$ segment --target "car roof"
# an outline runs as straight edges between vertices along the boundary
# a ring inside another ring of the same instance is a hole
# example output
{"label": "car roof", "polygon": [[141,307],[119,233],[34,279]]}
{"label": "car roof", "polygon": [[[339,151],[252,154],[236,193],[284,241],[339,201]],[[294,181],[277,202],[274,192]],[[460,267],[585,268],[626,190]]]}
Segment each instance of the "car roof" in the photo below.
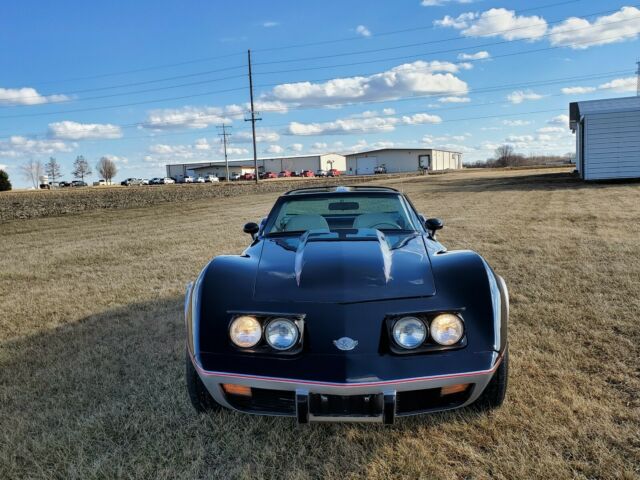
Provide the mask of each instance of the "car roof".
{"label": "car roof", "polygon": [[309,187],[291,190],[283,194],[283,196],[292,196],[312,194],[319,194],[326,193],[330,194],[341,193],[363,193],[367,192],[400,194],[400,192],[396,189],[390,187],[376,186],[321,186],[317,187]]}

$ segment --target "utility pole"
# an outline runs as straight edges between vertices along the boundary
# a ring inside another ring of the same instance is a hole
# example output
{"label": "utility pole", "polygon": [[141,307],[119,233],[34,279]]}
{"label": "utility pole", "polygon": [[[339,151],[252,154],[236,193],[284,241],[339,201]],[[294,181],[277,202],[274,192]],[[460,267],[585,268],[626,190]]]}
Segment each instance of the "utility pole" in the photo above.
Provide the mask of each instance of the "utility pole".
{"label": "utility pole", "polygon": [[226,169],[226,181],[229,182],[230,180],[229,172],[229,168],[227,152],[227,137],[232,135],[225,130],[228,128],[233,128],[223,123],[222,126],[216,127],[222,129],[222,133],[217,134],[222,137],[223,144],[224,148],[224,154]]}
{"label": "utility pole", "polygon": [[252,125],[253,154],[254,160],[254,174],[256,185],[258,182],[259,178],[257,162],[256,134],[255,127],[255,122],[262,119],[256,117],[256,113],[254,109],[254,103],[253,86],[252,77],[251,56],[251,52],[249,48],[248,53],[248,67],[249,85],[250,95],[251,117],[250,119],[245,119],[245,121],[251,121]]}

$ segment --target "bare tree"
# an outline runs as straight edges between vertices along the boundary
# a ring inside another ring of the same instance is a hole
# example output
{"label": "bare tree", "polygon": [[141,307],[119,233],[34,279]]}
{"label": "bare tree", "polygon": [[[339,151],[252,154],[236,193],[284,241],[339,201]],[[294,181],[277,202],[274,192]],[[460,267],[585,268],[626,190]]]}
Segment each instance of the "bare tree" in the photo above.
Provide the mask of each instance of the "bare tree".
{"label": "bare tree", "polygon": [[88,163],[81,154],[74,162],[74,168],[72,171],[72,175],[76,178],[80,178],[83,182],[85,177],[92,174],[91,170]]}
{"label": "bare tree", "polygon": [[51,183],[55,183],[57,178],[61,177],[61,166],[57,161],[55,157],[50,157],[49,161],[45,165],[44,167],[46,175],[48,176]]}
{"label": "bare tree", "polygon": [[510,166],[512,163],[515,156],[515,150],[513,146],[509,144],[504,144],[496,149],[495,153],[496,157],[496,166]]}
{"label": "bare tree", "polygon": [[109,184],[111,184],[111,181],[117,172],[117,167],[114,161],[107,157],[102,157],[99,161],[97,165],[97,169],[101,176]]}
{"label": "bare tree", "polygon": [[40,182],[40,178],[43,173],[43,167],[41,161],[37,160],[30,159],[19,167],[21,173],[25,180],[31,183],[36,190],[39,186]]}

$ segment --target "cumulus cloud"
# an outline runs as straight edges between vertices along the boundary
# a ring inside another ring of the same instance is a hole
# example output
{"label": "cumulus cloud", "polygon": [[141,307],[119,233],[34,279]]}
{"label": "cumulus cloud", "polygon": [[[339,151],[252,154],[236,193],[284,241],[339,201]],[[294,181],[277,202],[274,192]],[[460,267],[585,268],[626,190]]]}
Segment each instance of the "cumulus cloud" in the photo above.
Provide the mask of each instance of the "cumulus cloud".
{"label": "cumulus cloud", "polygon": [[538,100],[543,98],[543,95],[534,92],[530,90],[522,91],[524,90],[518,90],[508,94],[507,98],[511,103],[515,104],[519,104],[526,100]]}
{"label": "cumulus cloud", "polygon": [[474,61],[487,59],[491,58],[489,52],[485,51],[478,51],[478,52],[470,54],[466,53],[462,53],[458,55],[458,59],[461,60],[470,60]]}
{"label": "cumulus cloud", "polygon": [[290,135],[334,135],[356,133],[373,133],[390,132],[395,130],[396,126],[401,125],[435,124],[443,121],[439,116],[423,113],[415,114],[399,117],[351,117],[328,122],[307,123],[291,122],[289,125],[286,133]]}
{"label": "cumulus cloud", "polygon": [[366,26],[362,25],[358,25],[355,30],[357,34],[358,34],[364,37],[369,37],[373,34],[371,32]]}
{"label": "cumulus cloud", "polygon": [[122,137],[122,132],[119,126],[111,124],[103,124],[81,123],[70,121],[53,122],[48,125],[49,136],[54,138],[71,140],[94,139],[116,139]]}
{"label": "cumulus cloud", "polygon": [[36,89],[28,87],[23,88],[0,88],[0,106],[31,105],[35,105],[49,103],[60,102],[69,100],[69,97],[62,95],[41,95]]}
{"label": "cumulus cloud", "polygon": [[187,106],[182,108],[172,109],[161,109],[153,110],[148,113],[148,117],[143,126],[147,128],[162,130],[178,128],[201,129],[206,128],[210,125],[230,121],[229,116],[225,114],[223,109],[218,107],[197,107]]}
{"label": "cumulus cloud", "polygon": [[562,94],[573,95],[591,93],[600,90],[609,90],[620,93],[635,92],[637,87],[637,77],[626,77],[624,78],[618,78],[605,83],[601,84],[596,87],[592,86],[575,86],[562,88],[561,90]]}
{"label": "cumulus cloud", "polygon": [[591,93],[597,90],[597,88],[595,87],[589,87],[576,86],[572,87],[565,87],[560,90],[564,94],[570,95],[581,94]]}
{"label": "cumulus cloud", "polygon": [[68,152],[73,150],[77,146],[76,143],[68,144],[60,140],[50,139],[45,139],[41,140],[33,139],[23,136],[12,136],[5,140],[0,140],[0,157],[7,158],[21,158],[29,156],[48,155],[60,152]]}
{"label": "cumulus cloud", "polygon": [[625,6],[613,14],[599,17],[595,21],[591,22],[583,18],[571,17],[550,30],[550,41],[552,45],[565,46],[574,49],[585,49],[594,46],[620,42],[636,39],[640,33],[640,10],[631,6]]}
{"label": "cumulus cloud", "polygon": [[547,124],[552,125],[563,126],[567,128],[568,128],[570,119],[568,115],[564,114],[563,114],[556,116],[551,119],[547,122]]}
{"label": "cumulus cloud", "polygon": [[117,164],[127,164],[129,163],[129,159],[127,157],[108,154],[104,155],[101,157],[105,157]]}
{"label": "cumulus cloud", "polygon": [[294,143],[290,145],[289,144],[288,149],[294,152],[302,152],[304,148],[303,144],[299,143]]}
{"label": "cumulus cloud", "polygon": [[0,164],[0,170],[7,171],[7,167],[8,168],[6,164]]}
{"label": "cumulus cloud", "polygon": [[[276,142],[280,140],[280,136],[277,132],[269,130],[258,129],[256,132],[256,141],[260,143],[264,142],[269,143]],[[237,143],[252,143],[252,132],[242,131],[235,134],[231,137],[231,141]]]}
{"label": "cumulus cloud", "polygon": [[434,62],[416,61],[416,62],[400,65],[384,72],[367,76],[339,78],[320,83],[304,82],[289,83],[278,85],[265,95],[266,100],[300,104],[317,104],[328,105],[354,101],[364,101],[391,100],[413,94],[440,95],[462,95],[467,93],[468,87],[466,83],[452,74],[460,71],[460,66],[449,62],[432,61]]}
{"label": "cumulus cloud", "polygon": [[468,97],[447,96],[449,97],[443,97],[438,99],[439,102],[444,103],[468,103],[472,100]]}
{"label": "cumulus cloud", "polygon": [[456,17],[446,16],[442,19],[434,22],[437,26],[454,28],[461,31],[462,35],[469,37],[492,37],[499,36],[507,40],[530,39],[538,39],[547,33],[547,22],[540,16],[518,16],[515,11],[502,8],[492,8],[481,13],[467,12]]}
{"label": "cumulus cloud", "polygon": [[525,120],[510,120],[506,119],[508,120],[503,120],[503,124],[507,126],[525,126],[531,124],[531,121]]}
{"label": "cumulus cloud", "polygon": [[279,145],[275,144],[271,144],[265,151],[267,153],[272,154],[276,154],[276,155],[280,154],[284,152],[284,148]]}

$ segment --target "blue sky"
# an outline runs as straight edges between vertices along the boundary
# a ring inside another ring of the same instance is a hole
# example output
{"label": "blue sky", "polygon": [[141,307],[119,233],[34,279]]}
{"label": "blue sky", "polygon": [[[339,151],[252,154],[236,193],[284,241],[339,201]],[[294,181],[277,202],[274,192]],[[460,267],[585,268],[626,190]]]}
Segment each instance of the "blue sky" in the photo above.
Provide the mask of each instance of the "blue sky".
{"label": "blue sky", "polygon": [[17,169],[29,158],[45,160],[54,155],[62,165],[64,179],[71,179],[71,165],[78,154],[95,164],[102,155],[112,157],[119,166],[118,178],[160,176],[167,162],[220,160],[221,146],[216,126],[224,122],[232,126],[231,158],[251,157],[250,124],[244,121],[248,100],[246,50],[253,49],[255,95],[262,120],[258,124],[258,156],[334,151],[345,152],[385,146],[446,148],[462,151],[466,162],[488,159],[499,144],[510,143],[521,153],[560,154],[572,151],[575,143],[566,123],[569,101],[635,95],[635,60],[639,56],[640,12],[632,3],[586,0],[505,1],[439,0],[290,2],[130,1],[99,2],[26,0],[4,3],[0,20],[0,166],[8,171],[15,186],[26,186]]}

